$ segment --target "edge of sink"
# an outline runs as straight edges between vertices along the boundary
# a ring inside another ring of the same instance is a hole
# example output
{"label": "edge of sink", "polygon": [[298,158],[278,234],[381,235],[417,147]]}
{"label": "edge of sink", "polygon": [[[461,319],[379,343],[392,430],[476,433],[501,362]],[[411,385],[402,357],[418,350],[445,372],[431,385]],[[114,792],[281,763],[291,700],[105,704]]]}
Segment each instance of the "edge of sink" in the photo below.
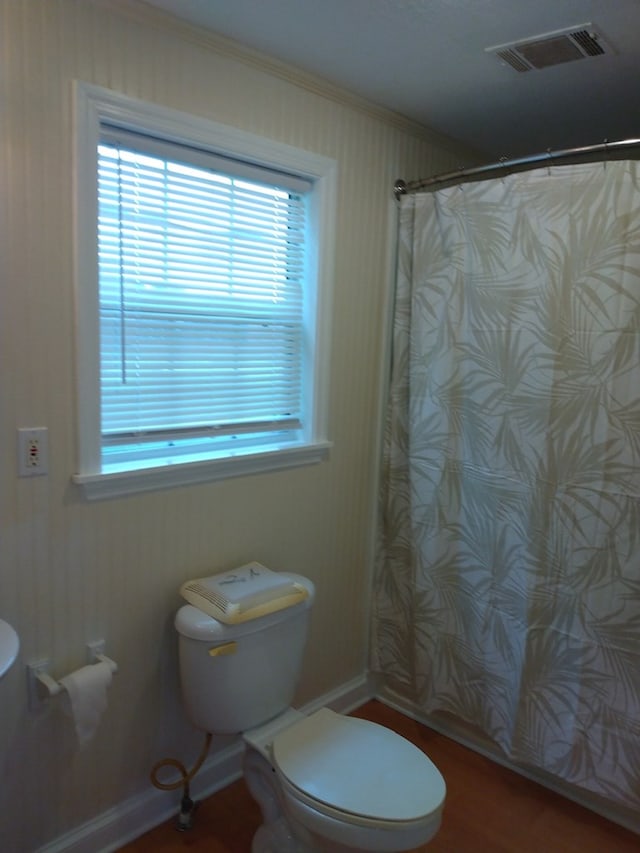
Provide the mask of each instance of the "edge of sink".
{"label": "edge of sink", "polygon": [[0,619],[0,678],[6,673],[14,663],[19,651],[19,639],[15,630],[4,620]]}

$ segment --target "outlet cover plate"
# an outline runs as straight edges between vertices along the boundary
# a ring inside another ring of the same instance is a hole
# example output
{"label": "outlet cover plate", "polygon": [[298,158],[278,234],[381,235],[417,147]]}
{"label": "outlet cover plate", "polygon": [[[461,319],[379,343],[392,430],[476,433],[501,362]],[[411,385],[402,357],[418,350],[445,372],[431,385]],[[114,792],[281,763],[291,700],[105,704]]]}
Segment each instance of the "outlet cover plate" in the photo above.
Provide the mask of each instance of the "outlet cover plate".
{"label": "outlet cover plate", "polygon": [[48,431],[46,427],[36,427],[32,428],[18,428],[18,476],[23,477],[45,476],[48,472]]}

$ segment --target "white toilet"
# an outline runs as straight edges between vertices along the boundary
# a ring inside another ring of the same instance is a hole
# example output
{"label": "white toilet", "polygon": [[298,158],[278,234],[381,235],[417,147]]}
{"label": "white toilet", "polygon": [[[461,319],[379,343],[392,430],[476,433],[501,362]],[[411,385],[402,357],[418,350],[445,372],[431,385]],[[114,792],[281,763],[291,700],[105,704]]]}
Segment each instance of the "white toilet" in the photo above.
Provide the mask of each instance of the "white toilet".
{"label": "white toilet", "polygon": [[368,853],[404,851],[423,845],[434,836],[440,825],[446,790],[442,775],[422,751],[394,732],[368,721],[343,716],[325,708],[307,716],[290,707],[301,666],[314,594],[313,583],[298,575],[272,572],[256,562],[236,570],[185,584],[180,592],[191,603],[180,608],[174,621],[178,632],[181,687],[188,715],[198,728],[215,734],[242,733],[245,743],[244,774],[249,790],[260,806],[264,822],[254,837],[251,853]]}

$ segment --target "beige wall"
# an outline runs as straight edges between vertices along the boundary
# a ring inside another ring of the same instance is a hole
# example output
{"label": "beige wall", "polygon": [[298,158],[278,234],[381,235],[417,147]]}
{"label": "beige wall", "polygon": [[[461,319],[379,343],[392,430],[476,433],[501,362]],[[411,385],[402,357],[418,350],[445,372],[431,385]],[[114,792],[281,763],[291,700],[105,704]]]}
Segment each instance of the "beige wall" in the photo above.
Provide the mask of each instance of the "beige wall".
{"label": "beige wall", "polygon": [[[302,703],[361,674],[366,667],[367,591],[389,243],[390,189],[396,177],[412,178],[455,167],[463,157],[444,141],[302,75],[297,75],[218,38],[204,38],[132,3],[79,0],[0,0],[1,290],[0,315],[0,614],[18,629],[22,644],[19,662],[0,683],[0,836],[11,853],[33,850],[147,788],[150,765],[168,753],[192,762],[201,740],[184,718],[177,689],[173,614],[180,603],[177,590],[182,581],[257,559],[274,568],[306,573],[318,587],[312,637],[298,698]],[[339,165],[336,273],[332,326],[330,436],[334,443],[329,462],[301,469],[87,504],[69,480],[75,468],[73,246],[72,238],[71,99],[74,78],[209,118],[335,158]],[[25,663],[51,657],[55,676],[84,664],[84,643],[101,637],[120,667],[97,738],[82,752],[75,748],[70,725],[56,703],[35,713],[27,708]],[[41,425],[49,428],[50,473],[46,478],[17,478],[16,427]]]}

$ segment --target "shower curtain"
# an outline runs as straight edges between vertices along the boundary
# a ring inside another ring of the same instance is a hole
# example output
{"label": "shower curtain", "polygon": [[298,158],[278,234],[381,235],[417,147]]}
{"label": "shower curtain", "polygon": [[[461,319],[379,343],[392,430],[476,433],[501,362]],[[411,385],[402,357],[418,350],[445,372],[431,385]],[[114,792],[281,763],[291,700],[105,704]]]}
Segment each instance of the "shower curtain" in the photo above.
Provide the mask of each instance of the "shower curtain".
{"label": "shower curtain", "polygon": [[538,769],[629,808],[640,806],[640,168],[635,161],[544,167],[499,178],[404,197],[401,203],[390,381],[384,445],[378,553],[374,585],[372,664],[386,690],[423,717],[445,711],[487,737],[513,765]]}

